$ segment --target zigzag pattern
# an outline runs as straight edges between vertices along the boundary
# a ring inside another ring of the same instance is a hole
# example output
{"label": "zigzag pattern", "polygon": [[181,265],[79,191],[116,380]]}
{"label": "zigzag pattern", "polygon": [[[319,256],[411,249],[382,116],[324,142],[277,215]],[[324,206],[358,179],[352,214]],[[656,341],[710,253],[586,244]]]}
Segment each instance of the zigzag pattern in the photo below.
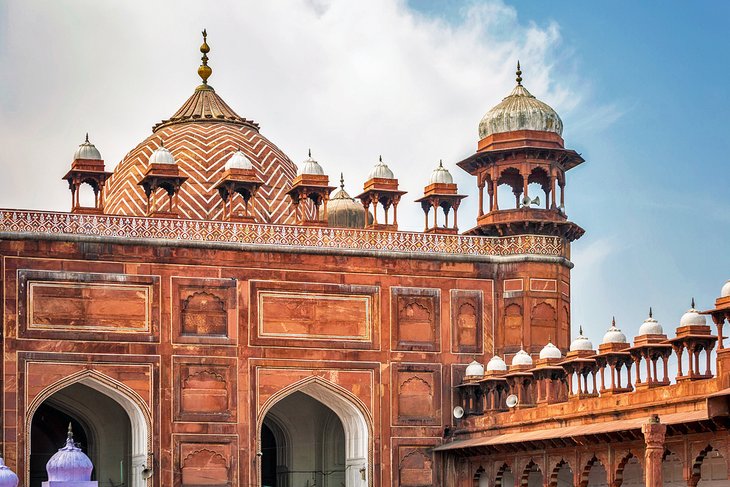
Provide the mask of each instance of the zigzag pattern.
{"label": "zigzag pattern", "polygon": [[225,163],[235,151],[240,149],[248,156],[264,183],[257,194],[256,203],[256,221],[267,223],[288,224],[296,223],[287,192],[296,174],[297,167],[282,151],[252,127],[222,122],[189,122],[161,128],[128,153],[115,169],[105,186],[105,213],[129,216],[144,216],[146,212],[146,198],[142,189],[137,183],[141,180],[151,154],[160,144],[160,139],[173,154],[181,171],[188,179],[181,187],[178,200],[178,211],[181,218],[200,220],[216,220],[222,218],[223,204],[217,192],[213,188],[223,173]]}

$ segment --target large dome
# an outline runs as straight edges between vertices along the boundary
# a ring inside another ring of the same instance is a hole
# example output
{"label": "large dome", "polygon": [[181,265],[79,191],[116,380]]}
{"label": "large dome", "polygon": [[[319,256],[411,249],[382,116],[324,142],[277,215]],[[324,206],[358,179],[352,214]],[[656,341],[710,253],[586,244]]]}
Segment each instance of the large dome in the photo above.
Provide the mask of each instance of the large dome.
{"label": "large dome", "polygon": [[563,123],[556,111],[548,105],[534,97],[521,83],[521,70],[518,62],[517,73],[517,85],[509,95],[500,103],[490,110],[482,119],[479,125],[479,134],[480,140],[492,134],[511,132],[522,130],[529,130],[547,132],[552,132],[562,136]]}
{"label": "large dome", "polygon": [[152,134],[129,152],[117,166],[105,186],[105,211],[110,214],[146,216],[146,199],[143,189],[138,184],[147,169],[150,156],[162,143],[172,154],[183,176],[188,177],[179,190],[178,213],[181,218],[209,220],[221,219],[223,212],[223,203],[215,187],[225,170],[226,161],[239,149],[252,163],[263,184],[257,192],[256,217],[259,222],[283,224],[294,223],[294,216],[287,193],[297,172],[296,166],[280,149],[261,134],[256,123],[239,116],[219,97],[207,82],[210,72],[205,55],[203,83],[173,116],[155,125]]}

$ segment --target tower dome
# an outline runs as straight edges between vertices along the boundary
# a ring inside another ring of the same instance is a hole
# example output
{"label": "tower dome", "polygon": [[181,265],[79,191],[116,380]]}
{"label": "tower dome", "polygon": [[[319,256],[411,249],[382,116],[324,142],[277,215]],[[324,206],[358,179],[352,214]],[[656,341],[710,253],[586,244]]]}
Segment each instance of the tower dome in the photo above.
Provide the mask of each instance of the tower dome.
{"label": "tower dome", "polygon": [[232,155],[224,165],[224,169],[228,170],[231,169],[247,169],[245,170],[253,169],[253,165],[250,159],[239,149]]}
{"label": "tower dome", "polygon": [[439,165],[432,173],[429,180],[429,184],[434,184],[438,183],[443,184],[453,184],[453,177],[447,169],[443,167],[442,161],[439,161]]}
{"label": "tower dome", "polygon": [[530,355],[522,349],[516,353],[512,359],[511,366],[529,366],[533,365],[533,361]]}
{"label": "tower dome", "polygon": [[729,297],[730,295],[730,280],[727,280],[721,289],[720,297]]}
{"label": "tower dome", "polygon": [[174,157],[172,153],[166,148],[161,144],[151,155],[149,159],[149,164],[175,164],[176,162]]}
{"label": "tower dome", "polygon": [[87,455],[83,453],[81,449],[74,444],[71,424],[69,423],[67,438],[65,446],[59,449],[50,459],[46,464],[46,468],[49,482],[60,481],[60,482],[73,481],[89,481],[93,468],[93,464]]}
{"label": "tower dome", "polygon": [[177,211],[181,219],[218,220],[223,218],[224,207],[215,188],[223,173],[231,153],[240,150],[248,157],[262,184],[257,192],[255,215],[256,221],[264,223],[287,224],[295,223],[295,216],[287,193],[297,172],[296,166],[279,148],[260,133],[258,124],[237,114],[216,92],[207,82],[213,70],[207,65],[209,48],[206,38],[201,49],[205,57],[199,73],[203,82],[173,115],[154,126],[150,135],[127,154],[116,167],[104,187],[105,213],[129,216],[145,216],[147,212],[147,199],[142,187],[137,184],[142,178],[150,158],[162,138],[165,147],[173,153],[181,175],[187,178],[178,193]]}
{"label": "tower dome", "polygon": [[572,342],[569,349],[571,352],[580,351],[593,351],[593,345],[591,341],[585,336],[583,334],[582,325],[579,329],[579,334]]}
{"label": "tower dome", "polygon": [[643,323],[640,327],[638,333],[639,336],[646,335],[663,335],[664,333],[662,327],[657,320],[653,318],[653,313],[651,308],[650,308],[648,317]]}
{"label": "tower dome", "polygon": [[486,113],[479,125],[479,134],[480,140],[493,134],[527,130],[547,132],[552,132],[558,135],[562,135],[563,123],[556,111],[548,105],[534,97],[522,84],[521,69],[518,61],[516,75],[517,85],[508,96],[503,99],[500,103]]}
{"label": "tower dome", "polygon": [[90,144],[88,133],[87,133],[84,141],[75,151],[73,159],[76,160],[82,159],[89,160],[102,160],[101,154],[97,148],[91,143]]}
{"label": "tower dome", "polygon": [[486,370],[489,372],[503,371],[507,371],[507,366],[504,360],[496,355],[491,358],[487,364]]}
{"label": "tower dome", "polygon": [[385,179],[394,179],[394,174],[389,168],[383,161],[381,156],[379,156],[379,160],[377,164],[373,168],[369,174],[368,179],[378,178]]}
{"label": "tower dome", "polygon": [[680,326],[706,326],[706,318],[703,314],[702,316],[696,308],[695,310],[695,302],[693,297],[691,303],[691,308],[681,317],[680,322]]}
{"label": "tower dome", "polygon": [[318,162],[311,157],[311,149],[308,154],[308,158],[300,165],[296,175],[301,175],[305,174],[310,175],[325,175],[324,170]]}
{"label": "tower dome", "polygon": [[[330,198],[328,205],[327,221],[329,227],[352,228],[364,228],[366,221],[372,222],[372,215],[366,212],[362,204],[351,197],[344,189],[344,177],[341,173],[340,187]],[[323,208],[319,211],[324,212]]]}
{"label": "tower dome", "polygon": [[602,342],[603,344],[616,343],[627,343],[627,339],[620,329],[616,327],[615,318],[613,318],[611,327],[607,331],[604,336]]}
{"label": "tower dome", "polygon": [[539,359],[558,359],[562,358],[562,354],[560,350],[550,341],[542,349],[539,354]]}
{"label": "tower dome", "polygon": [[484,375],[484,366],[475,360],[467,366],[465,373],[465,377],[480,377]]}

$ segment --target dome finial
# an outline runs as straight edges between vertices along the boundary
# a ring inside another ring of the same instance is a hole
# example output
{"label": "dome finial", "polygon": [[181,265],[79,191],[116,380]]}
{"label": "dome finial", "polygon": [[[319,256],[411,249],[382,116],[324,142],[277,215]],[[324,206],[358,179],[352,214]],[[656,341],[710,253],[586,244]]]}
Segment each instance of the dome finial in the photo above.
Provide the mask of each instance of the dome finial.
{"label": "dome finial", "polygon": [[612,318],[612,327],[615,327],[616,326],[615,317],[614,315]]}
{"label": "dome finial", "polygon": [[207,65],[208,58],[207,53],[210,52],[210,48],[207,43],[207,33],[205,29],[202,32],[203,38],[203,42],[200,48],[200,52],[204,55],[201,57],[202,63],[198,69],[198,73],[202,80],[203,85],[207,86],[207,81],[212,73],[212,69]]}
{"label": "dome finial", "polygon": [[583,333],[582,324],[581,326],[580,324],[579,329],[579,335],[581,335],[582,337]]}
{"label": "dome finial", "polygon": [[73,438],[72,424],[73,423],[69,422],[67,432],[67,444],[74,445]]}
{"label": "dome finial", "polygon": [[88,131],[85,136],[85,142],[88,143],[89,143],[89,136]]}
{"label": "dome finial", "polygon": [[695,301],[694,297],[692,297],[691,302],[691,309],[695,309]]}
{"label": "dome finial", "polygon": [[311,148],[309,148],[308,151],[308,157],[310,158],[312,157]]}
{"label": "dome finial", "polygon": [[653,318],[653,311],[651,306],[649,309],[649,318]]}
{"label": "dome finial", "polygon": [[343,191],[344,189],[344,177],[343,172],[341,172],[340,183],[340,187]]}
{"label": "dome finial", "polygon": [[522,79],[521,74],[522,76],[522,73],[519,60],[517,61],[516,80],[516,81],[519,86],[521,86]]}

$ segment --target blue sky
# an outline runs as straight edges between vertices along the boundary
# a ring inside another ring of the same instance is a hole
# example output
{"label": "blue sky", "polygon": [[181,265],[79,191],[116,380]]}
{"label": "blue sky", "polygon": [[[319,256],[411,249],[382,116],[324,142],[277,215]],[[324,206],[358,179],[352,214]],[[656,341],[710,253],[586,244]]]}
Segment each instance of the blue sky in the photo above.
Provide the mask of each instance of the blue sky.
{"label": "blue sky", "polygon": [[[475,184],[453,164],[475,150],[478,119],[513,88],[515,59],[522,59],[526,88],[556,109],[563,119],[566,145],[582,153],[587,162],[569,173],[565,200],[569,217],[587,230],[573,246],[573,329],[582,324],[596,344],[614,316],[629,337],[636,332],[651,305],[666,330],[672,331],[694,295],[700,308],[710,308],[730,274],[728,173],[730,37],[727,27],[730,2],[615,2],[387,1],[357,2],[326,0],[279,2],[118,1],[68,0],[0,0],[0,61],[7,73],[0,80],[0,129],[6,135],[0,161],[6,175],[0,182],[0,207],[68,210],[67,188],[60,179],[70,163],[70,155],[88,130],[110,168],[149,133],[151,125],[175,112],[197,84],[199,30],[208,28],[213,86],[238,113],[262,123],[262,132],[299,163],[309,146],[333,179],[344,170],[349,193],[355,194],[380,152],[415,200],[440,157],[451,170],[468,198],[459,219],[465,229],[474,216]],[[412,229],[421,229],[420,209],[413,203],[398,208],[401,221],[414,221]],[[27,190],[29,179],[37,181],[35,191]]]}

